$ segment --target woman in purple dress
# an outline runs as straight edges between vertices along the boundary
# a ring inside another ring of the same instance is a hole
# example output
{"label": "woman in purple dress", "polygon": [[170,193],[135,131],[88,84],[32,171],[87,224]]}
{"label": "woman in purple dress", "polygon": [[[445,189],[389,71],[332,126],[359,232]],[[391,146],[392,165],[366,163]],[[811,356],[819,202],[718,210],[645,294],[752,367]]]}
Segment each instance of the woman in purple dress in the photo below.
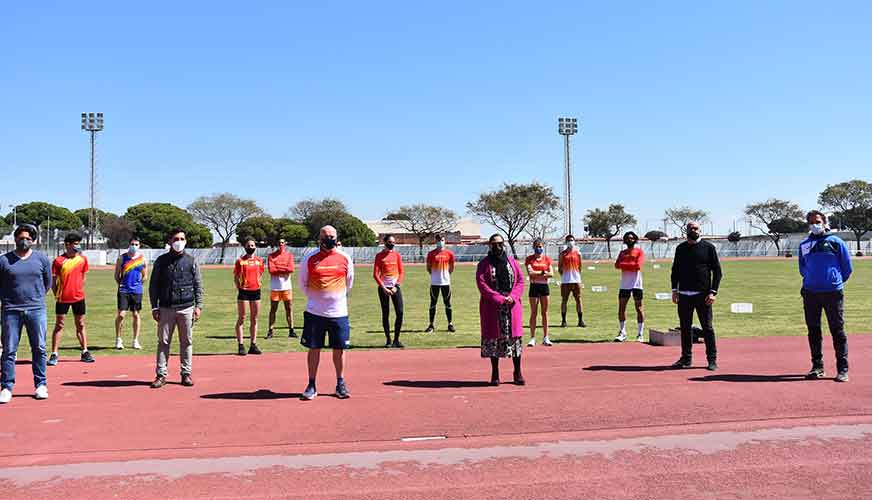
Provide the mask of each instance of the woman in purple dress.
{"label": "woman in purple dress", "polygon": [[522,299],[524,284],[524,277],[518,264],[505,250],[503,237],[497,233],[489,238],[490,250],[487,256],[479,262],[476,272],[476,280],[480,293],[481,357],[490,358],[492,368],[491,385],[499,385],[499,357],[511,357],[514,365],[513,381],[517,385],[525,385],[521,370],[523,323]]}

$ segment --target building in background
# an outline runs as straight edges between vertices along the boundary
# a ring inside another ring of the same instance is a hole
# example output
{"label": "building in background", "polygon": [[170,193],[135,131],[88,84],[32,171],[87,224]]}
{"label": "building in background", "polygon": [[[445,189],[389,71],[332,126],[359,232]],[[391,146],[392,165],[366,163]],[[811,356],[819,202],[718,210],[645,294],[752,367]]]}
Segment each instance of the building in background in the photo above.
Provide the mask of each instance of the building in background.
{"label": "building in background", "polygon": [[[473,219],[460,219],[451,231],[444,233],[447,244],[470,244],[482,241],[481,230],[481,224]],[[365,221],[365,224],[378,236],[379,242],[387,234],[393,235],[398,245],[418,245],[418,239],[416,235],[405,230],[398,225],[396,221],[388,220],[378,220],[376,221]]]}

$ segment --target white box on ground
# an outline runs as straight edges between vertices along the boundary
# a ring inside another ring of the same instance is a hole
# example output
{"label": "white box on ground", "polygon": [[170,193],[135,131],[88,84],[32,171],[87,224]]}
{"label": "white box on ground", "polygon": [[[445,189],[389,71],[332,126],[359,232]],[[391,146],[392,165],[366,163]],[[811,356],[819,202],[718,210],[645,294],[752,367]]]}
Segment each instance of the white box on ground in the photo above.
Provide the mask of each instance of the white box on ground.
{"label": "white box on ground", "polygon": [[731,312],[739,314],[746,314],[753,313],[753,303],[731,303]]}
{"label": "white box on ground", "polygon": [[651,345],[668,346],[681,346],[681,336],[680,331],[674,330],[670,330],[662,331],[653,329],[649,329],[649,342]]}
{"label": "white box on ground", "polygon": [[655,293],[655,299],[658,300],[670,300],[672,295],[670,294],[672,293],[664,292],[657,292],[659,293]]}
{"label": "white box on ground", "polygon": [[653,269],[660,269],[661,267],[661,265],[659,264],[653,264]]}
{"label": "white box on ground", "polygon": [[590,270],[596,270],[596,267],[594,266],[587,266],[587,269]]}
{"label": "white box on ground", "polygon": [[591,289],[592,292],[605,292],[608,290],[606,286],[592,286]]}

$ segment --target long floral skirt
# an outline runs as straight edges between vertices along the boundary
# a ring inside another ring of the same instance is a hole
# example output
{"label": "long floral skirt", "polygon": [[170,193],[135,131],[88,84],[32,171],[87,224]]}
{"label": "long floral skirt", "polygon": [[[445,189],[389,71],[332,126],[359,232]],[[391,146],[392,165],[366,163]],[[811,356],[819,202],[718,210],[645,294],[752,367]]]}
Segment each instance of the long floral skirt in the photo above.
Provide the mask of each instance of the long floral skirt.
{"label": "long floral skirt", "polygon": [[504,305],[501,305],[499,311],[499,322],[500,332],[498,337],[494,339],[481,339],[481,357],[485,358],[502,357],[520,357],[523,349],[523,342],[522,337],[512,337],[511,310]]}

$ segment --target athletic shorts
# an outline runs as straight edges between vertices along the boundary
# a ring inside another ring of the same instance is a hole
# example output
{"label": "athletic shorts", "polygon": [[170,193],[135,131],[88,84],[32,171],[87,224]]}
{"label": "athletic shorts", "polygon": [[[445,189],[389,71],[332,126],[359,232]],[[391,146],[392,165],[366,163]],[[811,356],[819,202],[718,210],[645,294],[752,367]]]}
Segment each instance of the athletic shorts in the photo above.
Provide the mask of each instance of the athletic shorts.
{"label": "athletic shorts", "polygon": [[239,290],[237,298],[238,301],[261,301],[261,290],[259,289],[257,290]]}
{"label": "athletic shorts", "polygon": [[303,333],[301,339],[301,344],[305,347],[311,349],[320,349],[325,347],[325,339],[329,338],[329,347],[333,349],[348,349],[350,346],[350,328],[348,316],[333,318],[324,317],[312,314],[308,312],[304,312],[304,320]]}
{"label": "athletic shorts", "polygon": [[581,283],[562,283],[561,286],[561,294],[563,297],[567,297],[571,294],[575,297],[579,297],[581,293]]}
{"label": "athletic shorts", "polygon": [[292,302],[293,298],[292,290],[283,290],[282,291],[274,290],[270,292],[270,298],[271,302]]}
{"label": "athletic shorts", "polygon": [[86,314],[86,304],[84,299],[74,303],[56,303],[56,315],[66,315],[69,311],[71,307],[75,316],[81,316]]}
{"label": "athletic shorts", "polygon": [[550,295],[550,289],[548,284],[538,283],[530,283],[529,289],[528,296],[532,298],[537,297],[546,297]]}
{"label": "athletic shorts", "polygon": [[117,310],[122,311],[140,311],[142,308],[142,294],[134,294],[118,292],[117,297]]}
{"label": "athletic shorts", "polygon": [[632,289],[620,289],[618,294],[619,298],[629,298],[631,293],[635,301],[641,301],[643,298],[643,289],[639,288],[634,288]]}

